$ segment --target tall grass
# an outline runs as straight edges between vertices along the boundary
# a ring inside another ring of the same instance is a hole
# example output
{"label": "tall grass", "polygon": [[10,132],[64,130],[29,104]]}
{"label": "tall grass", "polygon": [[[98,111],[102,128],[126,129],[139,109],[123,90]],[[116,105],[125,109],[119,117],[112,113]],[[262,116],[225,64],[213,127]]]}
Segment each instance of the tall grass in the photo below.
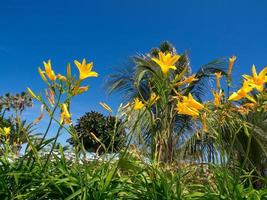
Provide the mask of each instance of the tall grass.
{"label": "tall grass", "polygon": [[255,190],[252,185],[250,174],[242,175],[233,173],[224,167],[216,165],[209,165],[200,167],[191,165],[185,166],[181,166],[159,165],[155,163],[147,163],[137,159],[129,154],[124,157],[117,160],[102,161],[98,160],[90,161],[84,161],[80,163],[71,162],[66,158],[61,149],[61,157],[55,156],[52,162],[50,161],[44,173],[41,166],[36,165],[32,168],[25,165],[19,166],[20,159],[9,164],[4,158],[1,158],[0,179],[0,199],[94,199],[98,200],[107,199],[153,199],[157,200],[188,199],[262,199],[267,198],[267,189]]}

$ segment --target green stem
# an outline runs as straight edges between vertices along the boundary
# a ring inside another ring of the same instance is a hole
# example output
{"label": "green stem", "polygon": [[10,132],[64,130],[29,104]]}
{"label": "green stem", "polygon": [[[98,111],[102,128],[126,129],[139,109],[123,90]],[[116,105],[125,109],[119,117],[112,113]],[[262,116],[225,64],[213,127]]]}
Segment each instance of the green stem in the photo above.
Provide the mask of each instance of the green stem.
{"label": "green stem", "polygon": [[[56,111],[58,106],[60,102],[60,99],[62,94],[60,92],[59,95],[57,99],[57,103],[56,103],[52,112],[50,115],[50,119],[46,130],[45,133],[42,138],[38,145],[36,147],[37,151],[38,151],[44,147],[45,146],[42,146],[43,143],[50,129],[52,122],[54,118],[55,111]],[[32,158],[32,154],[30,154],[30,157],[28,159],[27,165],[29,165],[32,160],[31,166],[31,169],[34,165],[35,161],[35,157],[34,156],[33,160],[30,158]],[[43,101],[39,101],[46,107],[48,107],[46,103]],[[25,153],[24,159],[25,158],[27,157]]]}
{"label": "green stem", "polygon": [[48,132],[50,129],[53,119],[54,114],[60,102],[60,99],[62,94],[60,92],[59,94],[56,105],[55,106],[50,116],[50,118],[49,123],[44,135],[43,136],[38,146],[37,147],[38,151],[39,149],[40,148],[48,133]]}
{"label": "green stem", "polygon": [[61,128],[62,130],[63,125],[61,125],[58,130],[53,144],[51,149],[49,153],[43,168],[43,171],[46,169],[48,162],[53,151],[55,147],[57,141],[60,134]]}
{"label": "green stem", "polygon": [[[246,151],[245,158],[242,164],[241,168],[244,169],[244,167],[248,159],[251,146],[252,134],[253,133],[248,133],[248,131],[246,127],[244,127],[244,131],[246,132],[246,135],[249,134],[248,142]],[[252,130],[254,130],[255,126],[254,124]]]}

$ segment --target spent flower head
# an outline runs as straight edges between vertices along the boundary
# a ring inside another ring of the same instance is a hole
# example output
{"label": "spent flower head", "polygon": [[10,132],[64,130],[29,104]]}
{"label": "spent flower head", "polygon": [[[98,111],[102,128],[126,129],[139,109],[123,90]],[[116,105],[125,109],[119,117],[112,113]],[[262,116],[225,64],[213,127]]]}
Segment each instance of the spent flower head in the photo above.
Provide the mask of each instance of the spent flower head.
{"label": "spent flower head", "polygon": [[220,80],[222,77],[222,73],[221,72],[217,72],[215,73],[216,81],[216,85],[219,90],[221,87]]}
{"label": "spent flower head", "polygon": [[236,60],[236,56],[233,56],[229,58],[229,64],[228,69],[227,76],[230,77],[234,63]]}

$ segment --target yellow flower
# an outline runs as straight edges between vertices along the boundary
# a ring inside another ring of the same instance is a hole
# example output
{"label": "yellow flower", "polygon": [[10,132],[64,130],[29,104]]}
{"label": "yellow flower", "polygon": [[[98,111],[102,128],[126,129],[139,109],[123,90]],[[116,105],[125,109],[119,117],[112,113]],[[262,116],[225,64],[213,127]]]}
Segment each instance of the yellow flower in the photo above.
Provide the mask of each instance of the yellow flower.
{"label": "yellow flower", "polygon": [[249,95],[247,94],[253,90],[253,86],[252,88],[246,80],[245,82],[244,80],[243,85],[238,91],[233,93],[228,99],[228,100],[233,101],[237,101],[243,98],[247,98],[253,102],[255,102],[255,100]]}
{"label": "yellow flower", "polygon": [[229,63],[227,76],[229,77],[231,74],[234,62],[236,61],[236,56],[231,56],[233,57],[229,58]]}
{"label": "yellow flower", "polygon": [[137,98],[135,98],[134,101],[134,110],[139,110],[143,108],[144,107],[144,103]]}
{"label": "yellow flower", "polygon": [[264,88],[264,84],[267,83],[267,75],[266,77],[267,71],[267,67],[264,68],[259,74],[259,75],[257,74],[255,65],[253,65],[252,68],[252,76],[247,75],[243,75],[243,76],[249,84],[251,86],[255,88],[260,92],[262,92]]}
{"label": "yellow flower", "polygon": [[199,110],[203,109],[204,107],[203,105],[195,100],[191,94],[190,92],[188,96],[189,97],[183,97],[184,100],[182,101],[185,102],[193,108]]}
{"label": "yellow flower", "polygon": [[101,102],[98,103],[106,110],[111,113],[113,112],[111,108],[105,103]]}
{"label": "yellow flower", "polygon": [[7,136],[10,134],[11,130],[11,128],[9,127],[4,127],[3,130],[4,135]]}
{"label": "yellow flower", "polygon": [[74,62],[78,69],[80,73],[80,79],[82,80],[89,77],[98,77],[98,73],[93,71],[92,72],[93,62],[91,62],[87,64],[85,59],[83,59],[82,63],[81,63],[76,60]]}
{"label": "yellow flower", "polygon": [[175,84],[175,86],[179,86],[185,84],[189,84],[190,83],[198,80],[198,78],[195,78],[195,75],[192,75],[185,78],[185,79]]}
{"label": "yellow flower", "polygon": [[148,103],[152,105],[153,104],[160,98],[157,94],[156,96],[156,93],[152,92],[148,101]]}
{"label": "yellow flower", "polygon": [[217,72],[215,73],[216,79],[216,84],[218,89],[222,88],[221,87],[220,82],[221,77],[222,79],[222,73],[221,72]]}
{"label": "yellow flower", "polygon": [[38,71],[40,75],[43,80],[43,81],[47,82],[47,79],[44,74],[46,73],[44,72],[39,66]]}
{"label": "yellow flower", "polygon": [[160,52],[159,53],[159,58],[152,58],[153,61],[157,63],[160,67],[163,73],[163,74],[167,74],[170,69],[172,69],[176,70],[176,67],[173,65],[179,60],[180,56],[180,55],[175,54],[175,55],[170,54],[172,53],[168,53],[165,55],[164,53]]}
{"label": "yellow flower", "polygon": [[213,102],[216,107],[219,107],[221,103],[221,98],[223,94],[221,91],[221,90],[218,92],[216,92],[212,91],[214,97],[214,101]]}
{"label": "yellow flower", "polygon": [[176,109],[178,112],[178,114],[184,114],[189,115],[195,117],[199,115],[199,111],[205,107],[200,103],[195,100],[191,94],[190,92],[188,96],[189,97],[183,96],[183,101],[178,103]]}
{"label": "yellow flower", "polygon": [[66,81],[68,79],[66,77],[60,74],[58,74],[57,77],[60,81]]}
{"label": "yellow flower", "polygon": [[182,114],[189,115],[193,117],[195,117],[199,115],[199,113],[196,109],[192,108],[190,108],[188,104],[181,102],[180,101],[177,105],[176,109],[178,112],[178,114]]}
{"label": "yellow flower", "polygon": [[62,107],[60,119],[60,124],[64,123],[67,124],[71,124],[71,115],[68,110],[67,106],[64,102],[62,105]]}
{"label": "yellow flower", "polygon": [[89,86],[82,86],[80,87],[75,87],[73,91],[73,95],[76,95],[81,94],[85,92],[89,89]]}
{"label": "yellow flower", "polygon": [[55,81],[57,77],[56,76],[53,70],[52,69],[51,64],[51,60],[48,60],[47,64],[46,62],[43,62],[45,68],[45,72],[47,76],[50,80]]}
{"label": "yellow flower", "polygon": [[187,77],[183,80],[183,84],[189,84],[190,83],[198,80],[198,78],[195,78],[195,75],[190,75],[192,76]]}

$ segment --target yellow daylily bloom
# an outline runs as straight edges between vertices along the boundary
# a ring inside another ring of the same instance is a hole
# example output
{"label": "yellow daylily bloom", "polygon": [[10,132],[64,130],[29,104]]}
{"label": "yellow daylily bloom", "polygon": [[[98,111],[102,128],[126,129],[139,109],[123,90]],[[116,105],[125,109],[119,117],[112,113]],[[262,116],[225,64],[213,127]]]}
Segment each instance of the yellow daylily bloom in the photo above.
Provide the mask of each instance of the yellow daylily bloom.
{"label": "yellow daylily bloom", "polygon": [[194,109],[195,108],[190,108],[188,104],[186,103],[179,102],[177,105],[176,109],[178,112],[178,114],[182,114],[187,115],[194,117],[199,116],[199,114],[198,110]]}
{"label": "yellow daylily bloom", "polygon": [[66,77],[60,74],[58,74],[57,77],[60,81],[66,81],[68,79]]}
{"label": "yellow daylily bloom", "polygon": [[6,137],[7,136],[10,134],[11,130],[11,128],[9,127],[5,127],[4,126],[3,131]]}
{"label": "yellow daylily bloom", "polygon": [[253,86],[252,88],[246,80],[245,82],[244,80],[243,85],[237,92],[232,93],[228,99],[228,100],[233,101],[237,101],[243,98],[247,98],[253,102],[255,102],[255,101],[248,93],[252,91],[253,90]]}
{"label": "yellow daylily bloom", "polygon": [[190,83],[198,80],[198,78],[195,78],[195,75],[192,75],[185,78],[185,79],[175,84],[175,86],[179,86],[185,84],[189,84]]}
{"label": "yellow daylily bloom", "polygon": [[156,93],[152,92],[148,101],[148,103],[152,105],[153,104],[160,98],[157,94],[156,96]]}
{"label": "yellow daylily bloom", "polygon": [[184,98],[183,102],[185,102],[193,108],[198,109],[196,110],[200,110],[204,108],[204,106],[200,103],[196,101],[193,97],[191,93],[189,93],[188,97],[182,97]]}
{"label": "yellow daylily bloom", "polygon": [[134,101],[134,110],[139,110],[143,108],[144,107],[144,103],[137,98],[135,98]]}
{"label": "yellow daylily bloom", "polygon": [[51,64],[51,60],[48,60],[47,64],[46,62],[43,62],[45,68],[45,72],[47,76],[51,81],[55,81],[57,77],[56,76],[53,70],[52,69]]}
{"label": "yellow daylily bloom", "polygon": [[106,110],[111,113],[113,112],[111,108],[105,103],[101,102],[98,103]]}
{"label": "yellow daylily bloom", "polygon": [[222,73],[220,72],[216,72],[215,74],[216,80],[216,84],[218,89],[222,88],[221,87],[220,80],[222,77]]}
{"label": "yellow daylily bloom", "polygon": [[192,75],[187,77],[182,81],[184,85],[185,84],[189,84],[190,83],[198,80],[198,78],[195,78],[195,75]]}
{"label": "yellow daylily bloom", "polygon": [[11,129],[10,127],[3,127],[5,128],[0,128],[0,136],[2,133],[3,136],[8,137],[10,135]]}
{"label": "yellow daylily bloom", "polygon": [[71,115],[68,110],[67,106],[64,102],[62,105],[61,115],[60,118],[60,123],[63,124],[63,123],[67,124],[71,124]]}
{"label": "yellow daylily bloom", "polygon": [[229,77],[231,74],[234,62],[236,61],[236,56],[233,56],[229,58],[229,63],[227,75]]}
{"label": "yellow daylily bloom", "polygon": [[223,94],[221,91],[221,90],[218,92],[216,92],[212,91],[212,93],[214,97],[214,98],[213,102],[216,107],[219,107],[221,104],[221,98]]}
{"label": "yellow daylily bloom", "polygon": [[189,115],[195,117],[199,115],[199,111],[205,107],[200,103],[196,101],[193,97],[191,93],[189,93],[188,97],[184,96],[183,95],[183,100],[177,104],[176,110],[178,111],[178,114],[184,114]]}
{"label": "yellow daylily bloom", "polygon": [[167,74],[170,69],[176,70],[176,68],[174,64],[179,60],[180,56],[181,55],[176,54],[172,55],[171,53],[167,53],[166,56],[163,52],[159,52],[158,57],[160,58],[152,58],[153,61],[157,63],[160,67],[163,73],[163,74]]}
{"label": "yellow daylily bloom", "polygon": [[98,73],[94,71],[92,71],[93,63],[94,62],[86,63],[86,59],[82,59],[84,60],[80,63],[79,61],[75,60],[74,62],[78,69],[80,73],[80,79],[82,80],[89,77],[98,77]]}
{"label": "yellow daylily bloom", "polygon": [[264,84],[267,83],[267,67],[264,68],[259,74],[259,75],[257,74],[255,65],[253,65],[252,68],[252,76],[247,75],[243,75],[243,76],[249,84],[250,85],[255,88],[260,92],[262,92],[264,88]]}

